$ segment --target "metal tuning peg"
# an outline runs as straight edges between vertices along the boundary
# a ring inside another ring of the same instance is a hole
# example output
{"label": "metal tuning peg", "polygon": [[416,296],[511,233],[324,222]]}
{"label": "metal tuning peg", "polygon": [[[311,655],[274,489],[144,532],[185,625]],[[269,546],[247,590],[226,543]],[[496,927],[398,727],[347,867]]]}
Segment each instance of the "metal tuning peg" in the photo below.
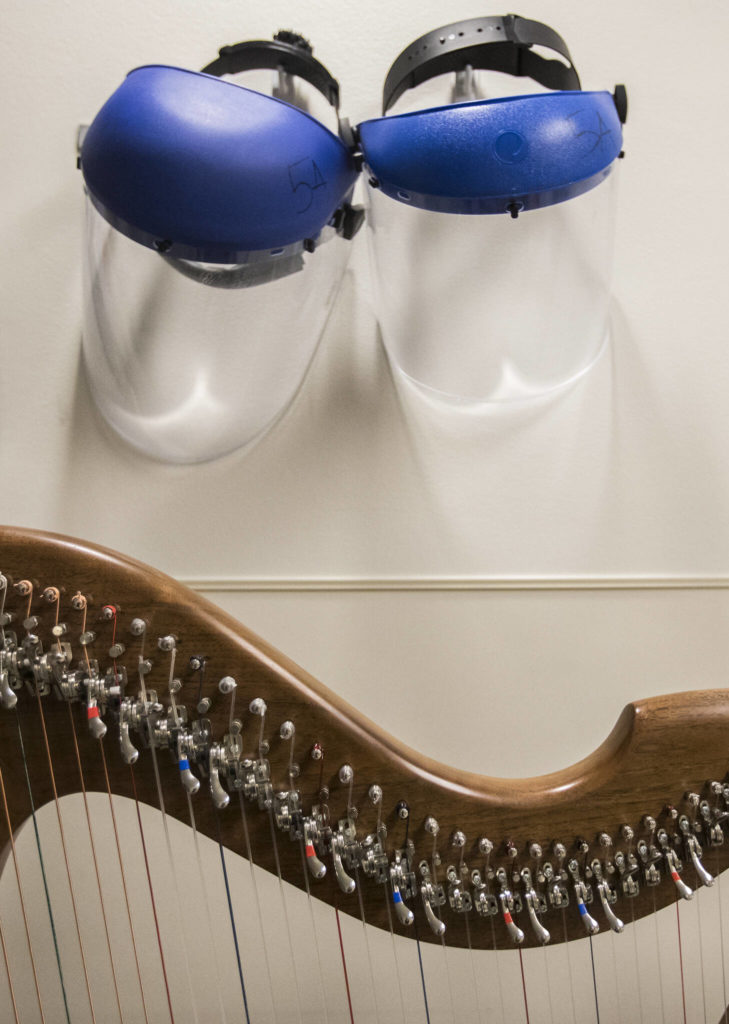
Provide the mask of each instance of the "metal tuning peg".
{"label": "metal tuning peg", "polygon": [[209,784],[212,800],[214,805],[217,810],[222,810],[226,808],[230,801],[230,797],[222,785],[220,778],[220,749],[219,745],[215,744],[210,747],[209,756]]}
{"label": "metal tuning peg", "polygon": [[665,829],[661,829],[657,834],[657,838],[665,859],[668,870],[678,893],[683,899],[690,900],[693,896],[693,890],[684,882],[680,876],[680,871],[682,866],[674,849],[671,844],[669,837]]}
{"label": "metal tuning peg", "polygon": [[547,908],[546,899],[535,891],[532,881],[532,877],[530,869],[526,867],[521,870],[521,875],[524,886],[524,898],[531,926],[538,942],[542,945],[549,943],[551,937],[549,932],[539,921],[538,915],[545,913]]}
{"label": "metal tuning peg", "polygon": [[620,934],[624,929],[624,923],[617,916],[610,905],[617,901],[617,891],[611,887],[603,874],[602,867],[599,860],[595,859],[591,864],[592,873],[596,881],[596,886],[602,905],[605,916],[612,931]]}
{"label": "metal tuning peg", "polygon": [[420,888],[426,919],[431,931],[438,937],[442,937],[446,930],[446,925],[435,912],[434,908],[445,904],[445,894],[442,885],[433,882],[427,861],[422,861],[419,866],[422,879]]}
{"label": "metal tuning peg", "polygon": [[409,870],[408,856],[406,852],[398,850],[395,854],[393,862],[390,866],[390,881],[395,912],[401,924],[410,927],[414,921],[414,915],[404,902],[404,898],[412,894],[414,878]]}
{"label": "metal tuning peg", "polygon": [[178,765],[180,773],[180,777],[182,784],[185,789],[191,796],[196,794],[200,788],[200,781],[193,773],[190,767],[188,758],[181,756],[178,760]]}
{"label": "metal tuning peg", "polygon": [[335,875],[341,891],[346,894],[352,894],[356,888],[356,882],[347,872],[343,864],[342,855],[347,847],[347,843],[353,840],[354,827],[346,820],[339,822],[338,830],[332,835],[331,849]]}
{"label": "metal tuning peg", "polygon": [[139,752],[131,741],[129,733],[131,715],[132,711],[132,702],[128,698],[121,701],[120,710],[120,750],[123,761],[128,765],[133,765],[138,759]]}
{"label": "metal tuning peg", "polygon": [[626,854],[620,850],[615,853],[615,864],[620,875],[620,882],[623,895],[630,898],[634,898],[639,894],[640,886],[637,879],[640,869],[636,856],[631,852]]}
{"label": "metal tuning peg", "polygon": [[95,697],[89,697],[87,704],[87,715],[89,731],[93,738],[100,740],[106,735],[107,727],[101,718],[99,708]]}
{"label": "metal tuning peg", "polygon": [[578,908],[579,913],[586,931],[590,935],[595,935],[599,930],[599,925],[589,913],[587,909],[587,904],[592,902],[592,890],[580,877],[578,862],[573,858],[568,863],[567,868],[573,880],[573,887]]}
{"label": "metal tuning peg", "polygon": [[512,914],[521,909],[519,896],[511,892],[505,868],[501,867],[496,871],[496,878],[501,887],[498,897],[504,922],[510,937],[517,946],[524,941],[524,933],[513,920]]}

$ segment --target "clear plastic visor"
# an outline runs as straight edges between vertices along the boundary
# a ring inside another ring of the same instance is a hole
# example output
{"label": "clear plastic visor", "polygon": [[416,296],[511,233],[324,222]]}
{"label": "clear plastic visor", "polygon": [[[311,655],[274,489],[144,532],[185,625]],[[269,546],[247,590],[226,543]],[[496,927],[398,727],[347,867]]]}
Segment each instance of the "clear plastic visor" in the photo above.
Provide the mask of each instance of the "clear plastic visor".
{"label": "clear plastic visor", "polygon": [[468,403],[510,401],[541,395],[577,377],[594,362],[607,337],[614,226],[615,172],[604,183],[574,199],[512,218],[506,215],[465,216],[422,211],[392,200],[368,186],[368,232],[378,315],[384,343],[392,364],[408,378],[452,401]]}
{"label": "clear plastic visor", "polygon": [[301,383],[318,344],[346,265],[349,245],[331,231],[314,252],[285,253],[233,267],[172,260],[125,237],[111,227],[86,196],[83,353],[91,393],[102,415],[124,439],[153,458],[175,462],[199,462],[219,456],[253,442],[287,407]]}

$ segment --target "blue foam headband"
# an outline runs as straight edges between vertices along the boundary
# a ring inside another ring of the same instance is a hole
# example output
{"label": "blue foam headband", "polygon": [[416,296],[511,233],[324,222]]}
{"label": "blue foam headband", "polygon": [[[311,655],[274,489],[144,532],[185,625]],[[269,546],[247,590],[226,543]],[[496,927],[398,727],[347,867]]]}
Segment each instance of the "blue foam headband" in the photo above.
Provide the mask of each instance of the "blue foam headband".
{"label": "blue foam headband", "polygon": [[279,256],[312,249],[326,225],[342,228],[347,204],[357,173],[352,154],[339,137],[299,108],[211,75],[167,66],[145,66],[132,71],[99,112],[83,138],[80,162],[89,196],[102,215],[122,233],[173,258],[226,264],[245,263],[252,257]]}
{"label": "blue foam headband", "polygon": [[[455,104],[366,121],[358,126],[359,144],[373,184],[392,198],[426,210],[464,214],[517,213],[565,201],[598,185],[609,173],[622,148],[622,126],[628,109],[624,87],[617,86],[615,93],[582,91],[565,42],[549,27],[511,15],[503,18],[482,18],[443,27],[418,39],[396,59],[387,77],[383,97],[384,112],[407,89],[444,72],[476,67],[529,77],[559,91]],[[531,50],[535,44],[556,50],[564,60],[548,60]]]}

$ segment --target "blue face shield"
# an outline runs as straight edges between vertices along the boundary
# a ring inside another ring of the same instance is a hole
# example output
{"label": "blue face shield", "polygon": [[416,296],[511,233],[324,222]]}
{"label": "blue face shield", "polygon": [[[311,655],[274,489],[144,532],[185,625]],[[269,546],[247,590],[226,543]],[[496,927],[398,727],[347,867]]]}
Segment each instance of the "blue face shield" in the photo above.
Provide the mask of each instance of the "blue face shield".
{"label": "blue face shield", "polygon": [[422,36],[404,50],[389,69],[383,89],[383,116],[358,124],[358,140],[367,178],[367,222],[378,320],[384,345],[399,385],[443,406],[478,411],[499,403],[536,399],[578,378],[595,362],[609,335],[609,306],[617,158],[622,155],[622,126],[628,109],[625,88],[617,85],[614,92],[584,91],[565,41],[547,25],[510,15],[453,23]]}
{"label": "blue face shield", "polygon": [[[448,71],[487,70],[529,78],[553,92],[462,102],[366,121],[358,126],[363,159],[378,189],[391,198],[425,210],[462,214],[509,213],[515,217],[521,212],[562,202],[592,189],[606,178],[622,149],[622,126],[628,109],[624,87],[617,86],[615,93],[581,91],[579,78],[564,40],[548,26],[512,15],[504,17],[485,17],[446,26],[419,38],[401,53],[388,73],[383,92],[383,115],[406,91]],[[533,48],[552,50],[558,57],[548,58]]]}
{"label": "blue face shield", "polygon": [[90,200],[110,225],[129,237],[172,258],[228,265],[289,260],[313,250],[326,230],[352,236],[358,220],[347,203],[357,174],[351,152],[340,138],[308,113],[274,96],[262,94],[217,76],[266,67],[309,81],[336,110],[340,93],[335,79],[300,45],[278,38],[273,41],[250,42],[222,49],[220,57],[201,73],[160,65],[140,67],[131,72],[95,117],[83,140],[79,161]]}
{"label": "blue face shield", "polygon": [[[104,419],[130,444],[158,460],[186,463],[208,460],[253,443],[276,421],[296,394],[315,353],[345,269],[351,239],[363,217],[349,202],[357,172],[351,150],[337,134],[339,86],[301,37],[282,32],[272,41],[243,43],[221,49],[219,57],[200,73],[164,66],[146,66],[131,72],[96,116],[83,139],[79,157],[86,190],[86,229],[84,253],[84,365],[92,396]],[[237,83],[255,81],[256,90]]]}

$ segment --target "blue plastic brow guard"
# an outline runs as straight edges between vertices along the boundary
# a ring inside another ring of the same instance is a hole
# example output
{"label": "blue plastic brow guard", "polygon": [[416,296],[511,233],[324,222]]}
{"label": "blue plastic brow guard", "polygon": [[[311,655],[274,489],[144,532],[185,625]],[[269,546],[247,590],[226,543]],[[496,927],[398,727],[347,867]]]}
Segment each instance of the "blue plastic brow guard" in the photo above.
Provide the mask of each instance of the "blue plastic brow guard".
{"label": "blue plastic brow guard", "polygon": [[312,55],[305,39],[283,32],[272,41],[256,41],[223,48],[205,73],[158,65],[134,69],[98,113],[84,137],[79,161],[89,196],[101,215],[123,234],[174,259],[224,264],[244,264],[289,257],[300,262],[303,251],[312,251],[326,226],[350,238],[359,225],[359,218],[347,201],[358,173],[350,151],[340,138],[299,108],[215,76],[263,66],[303,77],[316,86],[336,109],[338,105],[338,84]]}
{"label": "blue plastic brow guard", "polygon": [[[466,214],[510,213],[515,218],[520,212],[561,202],[590,190],[607,177],[616,158],[622,154],[622,126],[627,114],[627,96],[623,86],[616,86],[615,93],[580,91],[580,82],[564,40],[548,26],[513,15],[472,19],[440,28],[416,40],[393,62],[383,89],[383,115],[403,92],[437,75],[469,68],[494,70],[530,78],[555,92],[452,104],[363,122],[357,127],[362,156],[376,186],[392,198],[426,210]],[[531,48],[536,45],[554,50],[565,60],[547,59]]]}

